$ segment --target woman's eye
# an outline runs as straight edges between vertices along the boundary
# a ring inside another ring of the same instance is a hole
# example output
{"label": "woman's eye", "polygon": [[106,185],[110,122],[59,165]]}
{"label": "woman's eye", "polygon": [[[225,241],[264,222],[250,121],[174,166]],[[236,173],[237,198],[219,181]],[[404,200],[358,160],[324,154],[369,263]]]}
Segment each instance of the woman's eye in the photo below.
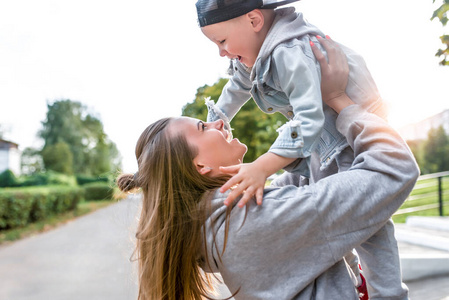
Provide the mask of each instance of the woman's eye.
{"label": "woman's eye", "polygon": [[226,41],[224,40],[219,41],[220,44],[222,44]]}
{"label": "woman's eye", "polygon": [[203,132],[206,127],[204,123],[202,121],[201,124],[201,128]]}

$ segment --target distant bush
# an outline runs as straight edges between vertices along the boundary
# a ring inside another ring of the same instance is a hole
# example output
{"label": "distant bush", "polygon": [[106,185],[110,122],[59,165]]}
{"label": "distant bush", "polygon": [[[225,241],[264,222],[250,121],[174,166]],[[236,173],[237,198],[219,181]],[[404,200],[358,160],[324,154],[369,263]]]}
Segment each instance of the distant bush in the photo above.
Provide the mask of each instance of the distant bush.
{"label": "distant bush", "polygon": [[114,191],[110,184],[106,183],[98,182],[93,182],[95,183],[91,183],[83,185],[85,198],[87,200],[109,200],[113,198]]}
{"label": "distant bush", "polygon": [[68,175],[52,171],[48,171],[44,173],[39,173],[28,176],[23,176],[17,186],[27,187],[28,186],[33,186],[54,185],[75,186],[77,185],[75,176]]}
{"label": "distant bush", "polygon": [[98,182],[102,182],[107,183],[109,182],[109,178],[106,176],[98,176],[92,177],[94,176],[77,175],[76,178],[76,180],[79,185],[83,185]]}
{"label": "distant bush", "polygon": [[48,185],[58,185],[73,186],[77,186],[76,177],[72,175],[68,175],[51,171],[47,171],[46,173],[48,177]]}
{"label": "distant bush", "polygon": [[17,186],[17,179],[13,172],[10,170],[8,169],[1,173],[0,174],[0,187],[13,187]]}
{"label": "distant bush", "polygon": [[64,212],[75,209],[78,203],[82,200],[84,191],[80,188],[74,187],[47,187],[43,188],[22,188],[0,189],[0,229],[8,229],[23,226],[31,222],[44,219],[50,215]]}
{"label": "distant bush", "polygon": [[25,187],[30,186],[40,186],[47,185],[48,183],[48,176],[44,173],[38,173],[31,175],[20,178],[23,180],[19,183],[19,186]]}

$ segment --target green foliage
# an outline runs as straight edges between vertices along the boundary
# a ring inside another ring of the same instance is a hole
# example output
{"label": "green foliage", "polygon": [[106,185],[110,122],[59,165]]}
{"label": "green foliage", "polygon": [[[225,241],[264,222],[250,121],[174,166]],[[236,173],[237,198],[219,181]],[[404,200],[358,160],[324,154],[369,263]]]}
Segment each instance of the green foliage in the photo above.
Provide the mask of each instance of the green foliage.
{"label": "green foliage", "polygon": [[261,111],[255,102],[251,98],[241,109],[231,122],[231,126],[234,130],[235,136],[239,138],[239,140],[248,146],[248,151],[244,159],[245,162],[251,162],[261,155],[267,152],[270,147],[277,137],[278,135],[276,130],[280,127],[287,121],[285,117],[279,113],[271,114],[267,114]]}
{"label": "green foliage", "polygon": [[[449,35],[441,35],[440,39],[443,45],[443,48],[438,50],[435,55],[436,56],[442,58],[441,62],[440,60],[440,65],[446,66],[449,65],[449,60],[448,62],[447,58],[449,54]],[[433,16],[432,14],[431,20],[438,18],[438,19],[443,26],[446,26],[448,21],[447,13],[449,9],[449,1],[445,0],[444,1],[440,7],[434,11]],[[433,0],[433,3],[435,3],[435,0]]]}
{"label": "green foliage", "polygon": [[73,174],[73,157],[72,153],[68,144],[64,142],[58,142],[54,144],[46,145],[42,151],[42,156],[46,169],[65,174]]}
{"label": "green foliage", "polygon": [[418,164],[421,168],[421,173],[423,173],[423,171],[422,167],[424,164],[424,155],[423,157],[424,149],[424,141],[418,140],[410,140],[412,141],[407,141],[407,143],[415,158]]}
{"label": "green foliage", "polygon": [[77,205],[83,198],[83,189],[72,187],[49,187],[45,188],[28,188],[0,189],[0,229],[6,229],[20,227],[32,222],[43,219],[53,214],[64,212],[75,209]]}
{"label": "green foliage", "polygon": [[48,179],[48,185],[53,185],[72,186],[76,186],[77,184],[75,176],[72,176],[55,172],[49,171],[45,173]]}
{"label": "green foliage", "polygon": [[21,157],[21,165],[22,173],[25,174],[29,175],[42,172],[45,170],[43,160],[41,154],[41,150],[36,149],[29,147],[28,147],[23,150]]}
{"label": "green foliage", "polygon": [[1,173],[0,174],[0,187],[12,187],[17,186],[17,179],[13,172],[10,170],[8,169]]}
{"label": "green foliage", "polygon": [[[408,199],[395,214],[393,217],[394,222],[403,223],[405,222],[408,216],[439,216],[439,208],[435,207],[422,210],[417,210],[413,212],[400,212],[404,209],[415,208],[422,206],[434,205],[439,202],[438,182],[438,178],[430,178],[428,179],[419,179],[416,184],[410,195],[412,198]],[[449,217],[449,202],[445,201],[449,188],[449,177],[442,177],[443,205],[443,215]]]}
{"label": "green foliage", "polygon": [[22,181],[19,185],[23,187],[34,186],[40,186],[47,185],[48,183],[48,177],[46,173],[36,173],[31,175],[22,177]]}
{"label": "green foliage", "polygon": [[440,127],[431,129],[428,133],[428,136],[426,140],[407,141],[408,144],[419,166],[420,166],[421,174],[426,174],[438,172],[449,171],[449,156],[446,154],[449,153],[449,136],[441,125]]}
{"label": "green foliage", "polygon": [[[44,139],[45,143],[44,150],[54,145],[61,143],[67,144],[72,155],[72,170],[74,174],[93,175],[99,175],[108,172],[116,171],[116,169],[120,168],[121,160],[119,153],[115,144],[109,140],[103,129],[103,126],[100,120],[87,110],[87,108],[79,102],[68,100],[59,100],[51,104],[47,104],[48,110],[46,119],[43,123],[43,129],[39,132],[40,137]],[[68,172],[66,166],[68,157],[63,158],[59,155],[58,160],[63,160],[62,166],[55,167],[53,162],[47,165],[49,157],[45,156],[43,151],[45,168],[67,173]]]}
{"label": "green foliage", "polygon": [[424,146],[423,157],[424,155],[424,162],[423,167],[427,173],[433,173],[438,172],[445,171],[449,170],[449,138],[446,133],[443,127],[441,126],[435,129],[431,129],[428,134],[428,138]]}
{"label": "green foliage", "polygon": [[205,99],[209,97],[216,101],[221,94],[223,88],[229,80],[221,77],[213,86],[205,85],[197,89],[197,92],[194,101],[185,105],[182,110],[182,115],[192,117],[203,120],[206,120],[207,116],[207,108],[205,105]]}
{"label": "green foliage", "polygon": [[107,183],[97,182],[93,182],[95,183],[90,183],[86,184],[83,186],[85,191],[84,193],[86,201],[87,200],[99,200],[112,199],[114,191],[112,187]]}
{"label": "green foliage", "polygon": [[76,176],[76,178],[78,185],[84,185],[86,184],[100,182],[107,183],[111,181],[107,176],[95,176],[97,177],[80,175]]}
{"label": "green foliage", "polygon": [[[286,122],[286,118],[282,115],[278,113],[272,114],[266,114],[260,110],[254,101],[251,98],[241,109],[231,122],[231,127],[234,129],[232,133],[248,146],[248,151],[244,158],[245,162],[249,162],[253,161],[259,156],[267,151],[278,135],[276,129]],[[219,97],[225,84],[227,83],[228,79],[220,78],[214,85],[210,86],[206,85],[197,89],[196,97],[192,103],[186,104],[183,108],[182,115],[197,118],[205,121],[207,117],[207,108],[204,103],[205,98],[209,97],[216,101]]]}
{"label": "green foliage", "polygon": [[20,177],[20,180],[17,186],[27,187],[30,186],[57,185],[70,186],[77,186],[76,178],[72,175],[68,175],[52,171],[49,171],[44,173],[38,173],[31,175],[24,176]]}

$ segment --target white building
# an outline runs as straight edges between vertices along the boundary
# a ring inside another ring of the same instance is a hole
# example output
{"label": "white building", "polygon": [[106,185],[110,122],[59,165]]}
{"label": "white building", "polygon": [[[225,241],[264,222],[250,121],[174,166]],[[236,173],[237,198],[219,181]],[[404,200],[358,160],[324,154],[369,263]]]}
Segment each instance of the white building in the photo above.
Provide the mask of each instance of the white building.
{"label": "white building", "polygon": [[442,125],[447,135],[449,133],[449,109],[447,109],[438,114],[434,115],[419,122],[405,126],[399,129],[399,132],[405,140],[425,140],[428,138],[428,134],[429,130],[433,128],[436,129]]}
{"label": "white building", "polygon": [[20,175],[21,171],[20,163],[21,153],[18,147],[18,144],[8,141],[0,139],[0,173],[1,173],[8,169],[12,171],[16,176]]}

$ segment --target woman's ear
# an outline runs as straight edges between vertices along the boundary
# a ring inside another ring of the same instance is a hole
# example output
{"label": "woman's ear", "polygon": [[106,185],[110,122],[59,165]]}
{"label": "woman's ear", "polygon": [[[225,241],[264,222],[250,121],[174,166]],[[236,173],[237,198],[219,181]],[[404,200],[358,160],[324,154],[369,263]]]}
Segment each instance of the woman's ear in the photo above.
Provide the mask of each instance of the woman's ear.
{"label": "woman's ear", "polygon": [[196,164],[197,171],[202,175],[206,175],[207,173],[211,172],[212,168],[205,166],[201,164]]}
{"label": "woman's ear", "polygon": [[254,31],[257,32],[261,31],[262,27],[263,29],[264,21],[264,16],[260,9],[255,9],[251,11],[246,15],[251,23],[251,25]]}

